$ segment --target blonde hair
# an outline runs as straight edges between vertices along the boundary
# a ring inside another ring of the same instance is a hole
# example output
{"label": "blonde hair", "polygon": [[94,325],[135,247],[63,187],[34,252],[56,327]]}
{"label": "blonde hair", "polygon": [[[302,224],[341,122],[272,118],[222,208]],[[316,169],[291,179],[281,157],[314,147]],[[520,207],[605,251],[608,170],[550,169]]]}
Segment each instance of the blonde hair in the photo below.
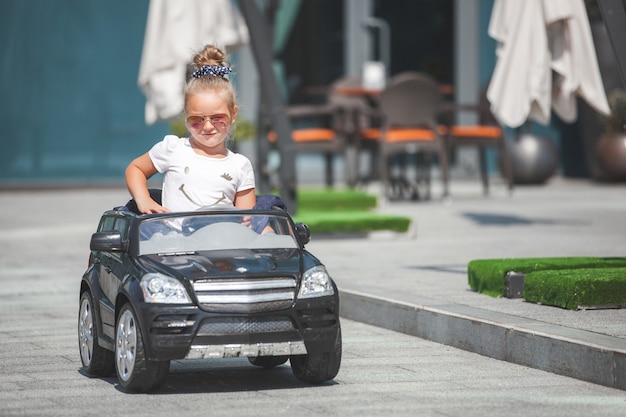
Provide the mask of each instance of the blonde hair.
{"label": "blonde hair", "polygon": [[[236,104],[235,90],[229,80],[223,76],[217,75],[207,75],[196,78],[192,76],[187,83],[184,96],[185,104],[185,112],[186,110],[189,97],[202,92],[211,91],[219,95],[225,100],[231,116],[233,115]],[[202,50],[196,53],[193,58],[193,65],[195,70],[199,70],[203,67],[208,66],[216,66],[223,67],[227,65],[227,55],[219,48],[210,44],[205,46]]]}

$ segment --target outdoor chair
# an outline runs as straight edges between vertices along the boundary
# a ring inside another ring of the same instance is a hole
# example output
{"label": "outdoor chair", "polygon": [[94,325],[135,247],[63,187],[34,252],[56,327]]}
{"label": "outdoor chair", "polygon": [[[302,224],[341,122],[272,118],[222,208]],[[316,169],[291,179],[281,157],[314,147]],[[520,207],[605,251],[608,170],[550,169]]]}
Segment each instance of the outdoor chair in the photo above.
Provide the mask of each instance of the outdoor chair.
{"label": "outdoor chair", "polygon": [[361,76],[345,76],[336,80],[331,86],[328,96],[328,102],[337,108],[338,126],[351,152],[346,155],[347,173],[347,182],[349,187],[353,187],[366,180],[361,174],[361,155],[362,151],[368,152],[371,165],[368,177],[372,177],[376,170],[376,161],[378,153],[378,141],[361,141],[359,135],[362,130],[369,128],[376,113],[373,103],[376,99],[375,95],[363,89]]}
{"label": "outdoor chair", "polygon": [[477,105],[452,105],[452,111],[448,115],[449,120],[460,112],[470,112],[476,115],[478,124],[459,124],[449,123],[445,138],[448,151],[448,155],[452,155],[457,148],[471,146],[478,148],[480,174],[485,196],[489,193],[489,179],[487,163],[487,149],[492,148],[498,150],[501,164],[501,170],[507,185],[509,192],[513,191],[514,185],[512,163],[508,143],[503,130],[491,112],[489,103],[486,97],[486,89],[481,94]]}
{"label": "outdoor chair", "polygon": [[[433,156],[437,157],[441,170],[444,197],[448,197],[448,162],[446,148],[437,119],[442,101],[442,95],[440,85],[427,75],[414,72],[406,72],[391,78],[386,87],[377,99],[381,127],[364,129],[360,132],[361,142],[376,141],[379,147],[379,175],[382,185],[383,196],[389,200],[408,196],[412,199],[420,198],[419,187],[425,183],[426,189],[426,198],[430,198],[430,172]],[[413,156],[415,160],[415,179],[409,179],[406,171],[400,176],[394,177],[391,172],[390,156],[402,157]]]}
{"label": "outdoor chair", "polygon": [[[358,97],[338,94],[337,89],[343,85],[360,84],[360,80],[349,77],[343,77],[332,83],[325,95],[323,104],[301,105],[288,106],[287,111],[292,127],[292,138],[298,152],[320,153],[324,156],[325,172],[325,183],[327,187],[332,187],[335,181],[334,168],[334,157],[341,155],[344,159],[346,183],[351,187],[355,186],[358,175],[358,161],[351,160],[348,150],[349,146],[354,144],[353,138],[358,124],[358,118],[368,105],[360,101]],[[277,138],[275,132],[270,131],[268,137],[272,146],[277,146]]]}

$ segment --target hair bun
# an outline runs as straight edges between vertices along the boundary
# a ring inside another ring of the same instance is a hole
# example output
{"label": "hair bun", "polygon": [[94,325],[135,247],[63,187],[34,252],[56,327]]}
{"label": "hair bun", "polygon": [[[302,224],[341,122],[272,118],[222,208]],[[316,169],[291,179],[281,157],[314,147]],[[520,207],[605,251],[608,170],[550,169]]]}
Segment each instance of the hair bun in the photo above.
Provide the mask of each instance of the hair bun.
{"label": "hair bun", "polygon": [[219,48],[213,45],[206,45],[200,52],[196,53],[192,60],[197,71],[198,70],[203,67],[208,66],[224,66],[226,59],[226,54]]}

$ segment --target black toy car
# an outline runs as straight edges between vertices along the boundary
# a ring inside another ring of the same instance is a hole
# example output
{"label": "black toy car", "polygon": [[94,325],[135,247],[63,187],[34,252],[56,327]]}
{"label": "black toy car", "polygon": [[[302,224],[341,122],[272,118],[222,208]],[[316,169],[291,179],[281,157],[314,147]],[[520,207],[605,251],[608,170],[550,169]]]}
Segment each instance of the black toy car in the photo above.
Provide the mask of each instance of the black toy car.
{"label": "black toy car", "polygon": [[303,248],[311,236],[305,225],[294,224],[288,213],[282,210],[206,210],[194,212],[141,215],[119,208],[104,213],[91,239],[89,265],[81,280],[78,325],[79,350],[83,368],[89,374],[99,376],[111,375],[115,369],[120,384],[129,391],[147,391],[160,386],[167,375],[171,359],[246,357],[254,365],[270,368],[290,361],[295,378],[308,383],[320,383],[333,379],[339,371],[342,351],[338,290],[321,261]]}

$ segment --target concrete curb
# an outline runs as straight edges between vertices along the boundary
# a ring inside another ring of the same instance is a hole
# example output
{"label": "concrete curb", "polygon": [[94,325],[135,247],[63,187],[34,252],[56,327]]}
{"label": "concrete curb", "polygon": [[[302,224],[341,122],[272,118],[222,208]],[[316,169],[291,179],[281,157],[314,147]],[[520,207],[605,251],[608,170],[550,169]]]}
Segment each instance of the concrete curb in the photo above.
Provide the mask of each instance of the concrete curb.
{"label": "concrete curb", "polygon": [[348,288],[340,288],[341,314],[344,318],[369,324],[451,346],[482,355],[626,391],[626,345],[623,339],[582,330],[569,328],[496,312],[414,296],[403,293],[361,287],[357,290]]}

